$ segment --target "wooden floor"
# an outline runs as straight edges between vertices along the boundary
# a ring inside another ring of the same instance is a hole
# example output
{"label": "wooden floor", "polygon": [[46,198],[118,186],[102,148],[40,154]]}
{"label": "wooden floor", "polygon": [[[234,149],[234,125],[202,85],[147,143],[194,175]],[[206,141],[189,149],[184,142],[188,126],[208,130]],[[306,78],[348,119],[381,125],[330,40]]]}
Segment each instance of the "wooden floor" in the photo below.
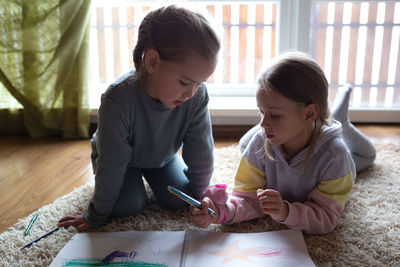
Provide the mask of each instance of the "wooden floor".
{"label": "wooden floor", "polygon": [[[91,149],[89,140],[75,140],[45,139],[35,140],[24,137],[8,137],[0,136],[0,233],[4,231],[17,222],[19,218],[23,218],[41,207],[70,192],[76,187],[89,182],[93,182],[93,177],[90,156]],[[356,126],[376,143],[389,143],[400,145],[400,125],[358,125]],[[215,147],[227,146],[237,142],[243,132],[228,136],[231,128],[218,128],[214,130],[215,136]]]}

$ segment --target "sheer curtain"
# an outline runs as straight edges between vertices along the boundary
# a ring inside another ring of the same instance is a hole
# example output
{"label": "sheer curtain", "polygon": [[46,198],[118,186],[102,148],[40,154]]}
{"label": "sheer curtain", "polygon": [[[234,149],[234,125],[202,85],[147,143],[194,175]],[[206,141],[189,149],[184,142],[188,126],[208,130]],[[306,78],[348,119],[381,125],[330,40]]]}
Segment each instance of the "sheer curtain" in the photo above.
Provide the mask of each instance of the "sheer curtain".
{"label": "sheer curtain", "polygon": [[27,133],[30,137],[61,136],[65,138],[87,138],[89,134],[90,114],[88,94],[89,64],[90,0],[19,0],[12,1],[0,0],[0,134],[10,134]]}

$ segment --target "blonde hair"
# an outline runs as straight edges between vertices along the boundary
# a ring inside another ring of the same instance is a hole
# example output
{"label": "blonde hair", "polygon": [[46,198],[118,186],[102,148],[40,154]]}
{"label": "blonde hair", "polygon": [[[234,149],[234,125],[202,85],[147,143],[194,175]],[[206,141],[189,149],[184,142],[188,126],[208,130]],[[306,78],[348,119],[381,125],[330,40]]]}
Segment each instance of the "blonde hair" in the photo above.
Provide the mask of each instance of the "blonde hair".
{"label": "blonde hair", "polygon": [[190,54],[196,53],[208,60],[216,60],[220,47],[220,42],[217,35],[210,25],[207,19],[201,14],[179,6],[171,5],[166,7],[162,7],[147,14],[140,25],[138,33],[138,40],[133,53],[133,59],[136,71],[141,77],[145,72],[143,61],[144,54],[150,49],[155,49],[159,54],[162,60],[181,62]]}
{"label": "blonde hair", "polygon": [[[313,152],[320,132],[323,125],[328,125],[331,121],[331,116],[328,104],[328,82],[322,69],[313,59],[306,54],[298,52],[288,52],[275,59],[272,63],[260,76],[258,80],[259,89],[265,89],[269,88],[279,93],[289,99],[299,104],[309,105],[313,103],[317,106],[318,112],[318,116],[314,123],[314,128],[307,154],[303,163],[303,167],[306,165]],[[265,150],[268,157],[273,160],[271,148],[271,144],[266,139],[265,144]]]}

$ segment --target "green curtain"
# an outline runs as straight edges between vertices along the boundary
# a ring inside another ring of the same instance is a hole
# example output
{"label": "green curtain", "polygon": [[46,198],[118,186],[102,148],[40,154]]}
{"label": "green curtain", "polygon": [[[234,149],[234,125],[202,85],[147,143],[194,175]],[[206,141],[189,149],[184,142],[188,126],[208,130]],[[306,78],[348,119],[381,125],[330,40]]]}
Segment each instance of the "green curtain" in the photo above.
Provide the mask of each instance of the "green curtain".
{"label": "green curtain", "polygon": [[15,134],[25,132],[34,138],[48,136],[61,136],[65,138],[87,138],[89,134],[90,112],[88,95],[89,67],[90,0],[0,0],[0,134]]}

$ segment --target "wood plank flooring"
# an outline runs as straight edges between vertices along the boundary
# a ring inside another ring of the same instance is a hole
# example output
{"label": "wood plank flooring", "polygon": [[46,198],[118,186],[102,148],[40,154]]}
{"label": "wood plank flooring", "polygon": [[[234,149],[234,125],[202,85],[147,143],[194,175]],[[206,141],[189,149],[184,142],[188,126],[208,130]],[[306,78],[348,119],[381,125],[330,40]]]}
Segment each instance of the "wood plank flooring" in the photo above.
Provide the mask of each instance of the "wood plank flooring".
{"label": "wood plank flooring", "polygon": [[[92,168],[90,158],[90,140],[82,140],[40,139],[36,140],[20,136],[0,136],[0,233],[4,231],[17,222],[19,218],[23,218],[41,207],[70,192],[76,187],[89,182],[93,182]],[[400,145],[400,124],[396,125],[357,125],[359,129],[366,134],[376,143],[389,143]],[[238,142],[239,138],[248,128],[219,127],[214,130],[216,147],[223,147]]]}

